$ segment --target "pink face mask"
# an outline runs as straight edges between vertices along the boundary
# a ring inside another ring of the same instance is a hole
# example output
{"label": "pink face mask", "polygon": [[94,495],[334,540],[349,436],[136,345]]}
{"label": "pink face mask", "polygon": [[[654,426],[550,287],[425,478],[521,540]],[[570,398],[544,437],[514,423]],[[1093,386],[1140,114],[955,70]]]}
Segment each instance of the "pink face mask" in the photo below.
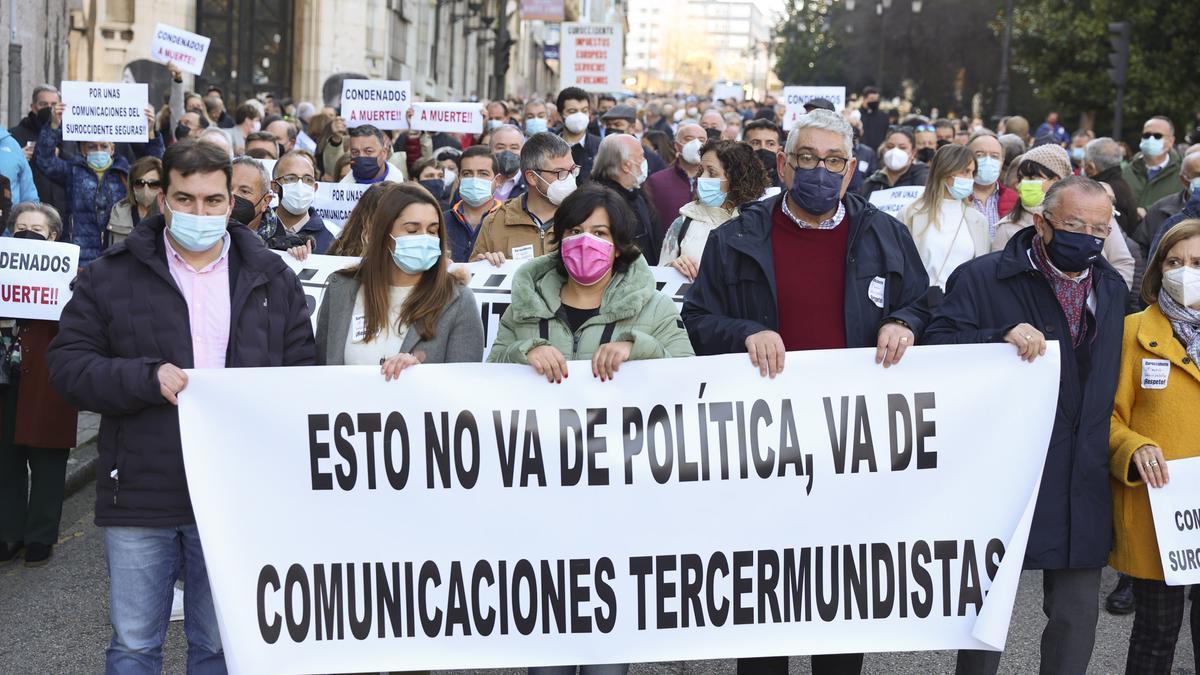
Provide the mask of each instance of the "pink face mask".
{"label": "pink face mask", "polygon": [[608,273],[612,266],[613,244],[592,234],[583,233],[562,240],[560,250],[564,264],[571,278],[581,285],[588,286],[594,285]]}

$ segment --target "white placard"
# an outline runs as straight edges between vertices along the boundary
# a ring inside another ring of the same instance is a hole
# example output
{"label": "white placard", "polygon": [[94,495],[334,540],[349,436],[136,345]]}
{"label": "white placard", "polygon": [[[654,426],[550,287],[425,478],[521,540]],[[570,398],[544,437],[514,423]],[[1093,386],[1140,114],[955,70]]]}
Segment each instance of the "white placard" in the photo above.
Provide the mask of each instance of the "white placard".
{"label": "white placard", "polygon": [[801,115],[805,114],[804,104],[808,101],[817,98],[825,98],[833,104],[835,111],[839,113],[844,109],[846,97],[844,86],[788,86],[783,89],[786,109],[783,128],[789,131]]}
{"label": "white placard", "polygon": [[1147,486],[1154,522],[1155,532],[1167,586],[1190,585],[1200,583],[1200,456],[1168,461],[1169,483],[1158,489]]}
{"label": "white placard", "polygon": [[408,129],[406,114],[411,104],[412,95],[410,81],[366,80],[344,80],[341,98],[341,115],[346,121],[348,127],[370,124],[382,130]]}
{"label": "white placard", "polygon": [[[188,488],[205,554],[227,664],[231,673],[407,671],[692,660],[776,655],[1004,648],[1055,411],[1059,366],[1057,343],[1050,343],[1046,357],[1020,367],[1007,344],[911,347],[900,368],[879,368],[873,348],[790,353],[781,376],[763,379],[744,354],[626,362],[611,382],[592,377],[588,361],[571,362],[563,384],[551,384],[526,365],[418,364],[387,383],[376,366],[190,370],[178,411]],[[263,400],[290,402],[265,417],[260,409]]]}
{"label": "white placard", "polygon": [[619,24],[575,23],[562,23],[560,54],[561,59],[560,88],[576,86],[590,92],[611,92],[622,88],[623,50],[623,27]]}
{"label": "white placard", "polygon": [[0,317],[7,318],[38,319],[57,321],[72,294],[70,285],[77,273],[80,247],[74,244],[5,237],[0,239]]}
{"label": "white placard", "polygon": [[201,75],[210,42],[210,38],[164,24],[158,23],[155,28],[154,40],[151,49],[151,59],[164,63],[175,63],[182,71],[195,75]]}
{"label": "white placard", "polygon": [[114,83],[63,81],[61,90],[62,98],[65,107],[61,122],[64,141],[101,141],[146,143],[149,139],[148,121],[145,112],[148,105],[148,94],[147,85],[143,83]]}
{"label": "white placard", "polygon": [[371,186],[367,184],[353,184],[318,182],[312,206],[326,224],[333,224],[340,230],[353,209],[357,204],[363,192]]}
{"label": "white placard", "polygon": [[744,98],[744,90],[743,85],[735,83],[716,83],[713,88],[713,92],[712,96],[714,100],[726,100],[731,98],[741,102]]}
{"label": "white placard", "polygon": [[[497,334],[501,317],[511,303],[511,288],[513,276],[522,263],[510,260],[500,267],[495,267],[485,261],[464,264],[453,264],[451,268],[463,268],[472,276],[469,285],[479,306],[485,334],[484,360],[486,360]],[[300,278],[302,287],[307,297],[314,329],[316,325],[316,312],[324,295],[330,274],[358,264],[360,258],[322,255],[311,255],[303,262],[297,261],[285,252],[276,251]],[[681,310],[685,295],[691,284],[683,275],[673,268],[665,267],[651,267],[658,291],[673,299],[677,310]]]}
{"label": "white placard", "polygon": [[908,186],[874,191],[869,197],[869,202],[880,210],[898,219],[905,208],[924,194],[924,186]]}
{"label": "white placard", "polygon": [[412,129],[417,130],[441,132],[478,134],[482,132],[484,123],[483,111],[480,103],[462,102],[422,102],[411,104],[414,111],[411,123]]}

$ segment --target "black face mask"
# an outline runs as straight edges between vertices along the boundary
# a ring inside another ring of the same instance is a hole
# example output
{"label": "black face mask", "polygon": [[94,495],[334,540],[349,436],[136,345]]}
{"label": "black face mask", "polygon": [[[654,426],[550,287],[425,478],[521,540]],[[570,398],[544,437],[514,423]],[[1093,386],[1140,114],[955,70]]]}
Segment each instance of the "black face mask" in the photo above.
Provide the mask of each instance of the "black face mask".
{"label": "black face mask", "polygon": [[39,128],[44,127],[50,120],[53,112],[52,107],[48,106],[37,111],[34,117],[36,124]]}
{"label": "black face mask", "polygon": [[936,141],[936,146],[939,148],[943,147],[950,144],[950,141],[942,139],[940,139]]}
{"label": "black face mask", "polygon": [[504,176],[511,176],[517,173],[519,169],[520,163],[519,155],[510,151],[503,151],[496,154],[496,158],[498,165],[499,173]]}
{"label": "black face mask", "polygon": [[772,185],[779,186],[776,161],[777,153],[766,149],[755,150],[755,154],[763,166],[767,173]]}
{"label": "black face mask", "polygon": [[707,140],[712,141],[719,140],[722,133],[718,130],[713,128],[707,128],[706,130]]}
{"label": "black face mask", "polygon": [[917,160],[924,163],[929,163],[933,158],[936,151],[932,148],[922,148],[917,151],[916,156]]}
{"label": "black face mask", "polygon": [[445,188],[444,182],[440,179],[428,179],[418,181],[420,185],[429,191],[434,197],[440,201],[442,199]]}
{"label": "black face mask", "polygon": [[249,225],[258,215],[256,209],[257,203],[251,202],[247,199],[239,195],[234,195],[234,203],[230,214],[231,218],[245,225]]}
{"label": "black face mask", "polygon": [[177,141],[187,139],[189,135],[191,130],[186,126],[182,123],[180,123],[176,126],[174,134]]}
{"label": "black face mask", "polygon": [[42,241],[46,241],[46,237],[39,233],[31,230],[22,230],[24,231],[17,232],[12,235],[14,239],[26,239]]}
{"label": "black face mask", "polygon": [[873,112],[878,110],[880,105],[879,101],[872,101],[867,103],[867,107],[869,111]]}

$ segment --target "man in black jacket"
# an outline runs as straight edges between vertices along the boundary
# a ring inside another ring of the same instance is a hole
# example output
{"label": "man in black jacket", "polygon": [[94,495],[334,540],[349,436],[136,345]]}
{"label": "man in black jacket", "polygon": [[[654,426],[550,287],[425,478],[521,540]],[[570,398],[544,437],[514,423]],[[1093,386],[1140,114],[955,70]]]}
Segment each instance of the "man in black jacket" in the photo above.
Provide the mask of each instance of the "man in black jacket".
{"label": "man in black jacket", "polygon": [[657,264],[662,243],[656,223],[656,215],[642,187],[650,172],[648,166],[644,149],[639,140],[632,135],[620,133],[614,133],[605,138],[601,143],[593,164],[592,181],[614,190],[624,198],[639,221],[634,224],[635,242],[651,266]]}
{"label": "man in black jacket", "polygon": [[104,528],[110,583],[110,620],[114,634],[106,655],[107,672],[159,672],[174,583],[181,572],[186,586],[185,613],[189,671],[224,672],[224,658],[201,546],[184,474],[176,397],[187,385],[187,368],[260,367],[316,364],[315,344],[305,298],[299,282],[277,255],[267,250],[254,232],[228,219],[231,205],[231,165],[227,154],[214,145],[181,140],[164,153],[159,215],[141,221],[123,244],[118,244],[81,271],[49,354],[52,385],[74,406],[101,413],[95,523]]}
{"label": "man in black jacket", "polygon": [[1112,188],[1114,196],[1114,204],[1118,212],[1117,221],[1123,231],[1132,237],[1140,222],[1137,200],[1131,188],[1123,178],[1121,164],[1122,156],[1120,146],[1111,138],[1103,137],[1089,141],[1085,147],[1085,158],[1082,168],[1084,174],[1096,181],[1107,184]]}

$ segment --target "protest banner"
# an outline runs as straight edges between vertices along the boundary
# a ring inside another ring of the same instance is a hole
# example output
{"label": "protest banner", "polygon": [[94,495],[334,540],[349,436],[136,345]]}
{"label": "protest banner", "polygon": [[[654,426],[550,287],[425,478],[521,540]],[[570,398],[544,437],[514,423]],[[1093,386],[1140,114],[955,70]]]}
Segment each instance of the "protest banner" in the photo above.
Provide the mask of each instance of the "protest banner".
{"label": "protest banner", "polygon": [[[858,652],[1004,648],[1054,415],[1059,372],[1059,347],[1051,342],[1046,357],[1020,367],[1009,345],[912,347],[900,367],[885,370],[874,363],[874,349],[790,353],[779,377],[762,379],[743,354],[630,362],[608,383],[589,376],[589,362],[569,363],[573,376],[556,386],[525,365],[422,364],[385,383],[376,366],[190,370],[178,411],[186,473],[230,672],[354,672],[491,668]],[[290,402],[267,417],[258,412],[262,400]]]}
{"label": "protest banner", "polygon": [[789,131],[801,115],[805,114],[804,104],[815,98],[825,98],[832,103],[836,111],[840,113],[845,106],[845,87],[839,86],[788,86],[783,89],[786,108],[783,129]]}
{"label": "protest banner", "polygon": [[[453,264],[452,267],[465,269],[471,276],[469,285],[479,306],[485,334],[485,346],[483,356],[485,360],[497,335],[501,318],[511,303],[511,287],[514,273],[522,263],[510,260],[500,267],[496,267],[485,261],[463,264]],[[324,295],[329,275],[339,270],[358,264],[360,258],[322,255],[311,255],[303,262],[297,261],[285,252],[277,252],[300,278],[302,287],[306,295],[315,331],[317,309]],[[691,284],[686,277],[673,268],[651,267],[658,290],[674,300],[677,310],[681,310],[684,296]]]}
{"label": "protest banner", "polygon": [[147,85],[143,83],[111,83],[63,81],[61,95],[65,106],[61,122],[64,141],[100,141],[146,143],[149,139],[148,123],[145,112],[148,105],[148,94]]}
{"label": "protest banner", "polygon": [[562,22],[564,18],[564,0],[521,0],[521,20],[538,20],[557,23]]}
{"label": "protest banner", "polygon": [[623,51],[623,27],[619,24],[577,23],[562,23],[560,89],[575,86],[591,92],[610,92],[622,87]]}
{"label": "protest banner", "polygon": [[869,202],[880,210],[898,219],[903,210],[923,194],[925,186],[910,186],[878,190],[872,193],[869,198]]}
{"label": "protest banner", "polygon": [[1167,461],[1167,467],[1170,481],[1159,489],[1147,487],[1155,528],[1155,532],[1167,585],[1174,586],[1200,584],[1200,457]]}
{"label": "protest banner", "polygon": [[478,134],[482,133],[484,122],[482,104],[467,102],[423,102],[412,104],[414,112],[411,124],[413,130],[458,133],[469,133]]}
{"label": "protest banner", "polygon": [[714,84],[712,96],[713,100],[721,100],[734,99],[741,102],[744,98],[744,86],[738,83],[726,82],[719,82]]}
{"label": "protest banner", "polygon": [[64,307],[71,297],[71,284],[77,273],[80,248],[74,244],[8,237],[2,237],[0,241],[0,318],[58,320]]}
{"label": "protest banner", "polygon": [[151,59],[164,63],[175,63],[182,71],[195,75],[201,75],[210,42],[209,38],[164,24],[158,23],[155,28],[154,38],[151,49]]}
{"label": "protest banner", "polygon": [[382,130],[408,129],[406,115],[411,103],[411,87],[409,81],[368,80],[354,80],[348,79],[343,81],[341,100],[341,113],[348,127],[370,124]]}
{"label": "protest banner", "polygon": [[327,225],[333,225],[340,231],[349,215],[358,202],[363,192],[371,186],[367,184],[351,184],[318,182],[312,206]]}

